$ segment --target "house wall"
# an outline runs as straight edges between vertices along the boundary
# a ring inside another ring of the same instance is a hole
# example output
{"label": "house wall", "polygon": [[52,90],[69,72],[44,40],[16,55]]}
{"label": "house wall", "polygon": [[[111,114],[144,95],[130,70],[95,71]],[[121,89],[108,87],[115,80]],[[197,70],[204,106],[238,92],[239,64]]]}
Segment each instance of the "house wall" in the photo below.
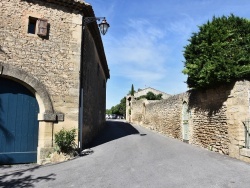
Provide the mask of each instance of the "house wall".
{"label": "house wall", "polygon": [[146,88],[144,89],[143,89],[134,93],[134,97],[137,98],[143,95],[145,95],[149,92],[152,92],[157,95],[160,94],[162,94],[162,98],[165,99],[169,97],[170,96],[172,96],[168,94],[157,90],[152,88]]}
{"label": "house wall", "polygon": [[[53,137],[55,133],[63,128],[69,129],[74,128],[78,129],[79,107],[79,99],[81,48],[82,26],[82,12],[74,10],[60,5],[38,0],[1,0],[0,5],[0,67],[3,67],[3,71],[2,76],[7,76],[24,85],[31,89],[35,94],[39,104],[40,112],[38,116],[39,122],[39,131],[38,164],[53,150]],[[104,122],[106,93],[106,78],[96,48],[96,41],[93,41],[93,37],[86,28],[85,43],[85,58],[83,67],[84,97],[84,126],[83,130],[84,138],[83,140],[87,143],[94,136],[96,132]],[[27,34],[29,16],[48,19],[49,29],[46,37],[41,37],[35,34]],[[47,103],[44,99],[42,90],[40,94],[36,89],[37,84],[46,94]],[[99,63],[99,72],[97,72],[97,66]],[[45,106],[51,106],[50,110]],[[9,70],[8,75],[5,70]]]}
{"label": "house wall", "polygon": [[[40,82],[44,87],[48,93],[53,105],[54,112],[64,114],[64,121],[60,121],[56,124],[51,122],[43,121],[43,118],[40,118],[39,141],[39,150],[43,151],[38,158],[43,158],[46,154],[46,148],[51,148],[53,145],[51,136],[63,127],[70,128],[78,128],[79,74],[80,51],[81,33],[81,17],[78,12],[73,12],[66,8],[51,4],[38,1],[31,1],[31,2],[16,0],[3,0],[0,4],[1,9],[0,12],[0,40],[1,48],[0,61],[5,64],[11,65],[16,69],[24,71]],[[28,34],[27,29],[29,16],[47,19],[50,26],[48,36],[44,38],[34,34]],[[44,109],[40,108],[40,117],[43,117]],[[24,84],[26,80],[16,80]]]}
{"label": "house wall", "polygon": [[249,150],[245,148],[245,130],[242,121],[249,119],[249,97],[250,81],[240,81],[233,84],[229,84],[213,89],[201,91],[195,91],[195,90],[172,96],[167,99],[156,102],[149,102],[145,100],[133,100],[131,108],[131,122],[132,122],[157,131],[176,139],[183,140],[183,134],[184,128],[182,120],[183,114],[182,110],[184,101],[188,103],[188,127],[189,143],[217,152],[228,155],[235,158],[250,162]]}
{"label": "house wall", "polygon": [[102,68],[101,62],[97,52],[95,44],[90,32],[86,29],[84,33],[84,39],[85,47],[84,54],[85,52],[83,63],[83,88],[84,94],[83,107],[84,105],[83,112],[83,142],[86,146],[94,137],[104,125],[106,120],[105,118],[106,106],[106,77],[104,72]]}

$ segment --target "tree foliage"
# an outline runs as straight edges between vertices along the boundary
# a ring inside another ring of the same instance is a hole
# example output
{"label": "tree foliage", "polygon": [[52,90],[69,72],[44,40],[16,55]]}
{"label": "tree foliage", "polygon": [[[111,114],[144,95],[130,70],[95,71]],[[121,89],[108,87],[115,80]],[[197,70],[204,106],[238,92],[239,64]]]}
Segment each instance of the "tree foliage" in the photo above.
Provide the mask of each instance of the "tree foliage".
{"label": "tree foliage", "polygon": [[137,98],[137,100],[139,100],[143,98],[147,99],[148,100],[161,100],[162,98],[162,94],[159,94],[157,95],[152,92],[149,92],[145,95],[143,95]]}
{"label": "tree foliage", "polygon": [[134,96],[135,91],[134,88],[133,84],[132,83],[131,89],[128,94],[132,96]]}
{"label": "tree foliage", "polygon": [[134,91],[135,93],[134,88],[133,84],[132,83],[131,91],[131,95],[134,96]]}
{"label": "tree foliage", "polygon": [[76,146],[75,141],[76,133],[76,129],[67,130],[63,129],[60,130],[60,131],[55,134],[55,142],[58,147],[59,147],[59,151],[57,152],[61,152],[67,154],[71,154],[74,150]]}
{"label": "tree foliage", "polygon": [[191,43],[186,46],[184,51],[185,63],[184,61],[185,66],[183,73],[188,75],[187,83],[190,88],[210,88],[224,83],[228,83],[236,80],[245,79],[249,79],[250,75],[250,21],[233,15],[227,16],[229,17],[223,16],[218,18],[214,17],[211,22],[209,21],[205,24],[199,27],[199,33],[193,33],[189,41]]}
{"label": "tree foliage", "polygon": [[125,97],[121,99],[119,104],[116,105],[111,107],[111,109],[107,109],[106,112],[107,114],[111,114],[124,115],[126,114],[126,97]]}

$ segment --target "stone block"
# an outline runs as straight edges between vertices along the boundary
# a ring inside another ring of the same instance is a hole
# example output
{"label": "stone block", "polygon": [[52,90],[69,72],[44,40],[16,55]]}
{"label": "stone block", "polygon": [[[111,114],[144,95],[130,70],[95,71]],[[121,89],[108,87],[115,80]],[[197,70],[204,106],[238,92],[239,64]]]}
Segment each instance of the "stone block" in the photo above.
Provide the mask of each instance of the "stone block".
{"label": "stone block", "polygon": [[52,113],[45,113],[41,114],[42,113],[38,114],[38,120],[41,121],[52,121],[52,122],[57,120],[56,114]]}
{"label": "stone block", "polygon": [[245,148],[241,148],[243,149],[240,149],[240,155],[247,157],[249,157],[250,159],[250,149]]}
{"label": "stone block", "polygon": [[62,113],[58,113],[56,114],[57,118],[57,121],[64,121],[64,114]]}

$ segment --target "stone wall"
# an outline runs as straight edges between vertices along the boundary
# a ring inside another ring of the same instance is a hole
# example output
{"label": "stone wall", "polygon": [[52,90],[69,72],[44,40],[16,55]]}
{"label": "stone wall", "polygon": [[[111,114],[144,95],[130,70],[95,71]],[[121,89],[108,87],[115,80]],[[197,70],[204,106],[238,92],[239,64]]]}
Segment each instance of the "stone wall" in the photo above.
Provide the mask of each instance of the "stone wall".
{"label": "stone wall", "polygon": [[[46,155],[46,148],[51,148],[53,145],[53,134],[64,127],[67,129],[78,128],[79,118],[79,108],[80,66],[81,58],[84,59],[82,68],[83,74],[82,80],[84,84],[84,119],[83,123],[84,127],[83,132],[84,136],[83,140],[87,143],[103,125],[105,118],[106,82],[108,78],[106,71],[107,68],[102,42],[97,43],[100,37],[96,41],[96,33],[93,33],[94,29],[85,28],[85,43],[81,46],[82,29],[82,18],[83,10],[73,9],[73,2],[71,6],[63,6],[63,2],[35,0],[1,0],[0,5],[0,66],[3,71],[0,76],[6,76],[24,85],[33,91],[38,101],[40,110],[39,117],[39,131],[38,163],[41,157]],[[34,34],[28,33],[28,29],[29,17],[48,19],[48,34],[44,37]],[[85,5],[86,12],[87,16],[94,16],[93,10],[89,5]],[[39,93],[35,88],[43,88],[44,92]],[[81,48],[84,47],[85,54],[81,54]],[[46,105],[52,107],[47,111]],[[44,93],[46,94],[46,102],[44,99]],[[105,64],[105,71],[102,69]],[[16,72],[21,75],[15,75]],[[94,28],[92,23],[91,28]],[[5,71],[8,70],[8,75]],[[44,151],[40,154],[39,151]]]}
{"label": "stone wall", "polygon": [[146,95],[148,92],[152,92],[157,95],[160,94],[162,94],[162,98],[165,99],[166,99],[170,96],[172,96],[168,94],[155,89],[148,87],[150,88],[146,88],[141,90],[134,93],[134,97],[136,98],[142,96],[142,95]]}
{"label": "stone wall", "polygon": [[189,142],[196,145],[201,146],[220,153],[228,154],[229,143],[230,143],[228,135],[228,125],[227,120],[228,122],[226,111],[227,113],[227,107],[226,102],[233,86],[229,84],[228,86],[224,86],[214,89],[203,91],[190,91],[189,95],[188,104],[191,114],[189,118],[189,124],[192,131],[190,135],[190,139]]}
{"label": "stone wall", "polygon": [[137,100],[133,101],[132,104],[131,116],[132,122],[138,123],[153,130],[155,130],[162,133],[174,138],[181,139],[181,116],[182,98],[184,94],[179,94],[181,95],[177,95],[169,97],[168,99],[157,101]]}
{"label": "stone wall", "polygon": [[[246,161],[250,162],[249,150],[245,148],[245,130],[242,121],[249,119],[249,97],[250,81],[240,81],[233,84],[229,84],[213,89],[201,91],[192,90],[181,94],[175,95],[163,100],[155,102],[150,102],[146,100],[133,100],[131,103],[131,122],[135,123],[162,133],[173,138],[185,141],[184,138],[185,126],[188,125],[188,143],[206,148],[210,150],[224,154]],[[184,121],[184,112],[183,108],[185,102],[188,106],[187,113],[187,121]]]}
{"label": "stone wall", "polygon": [[91,36],[91,33],[86,30],[85,33],[85,57],[83,63],[83,80],[84,99],[83,104],[84,108],[83,123],[83,135],[84,145],[88,144],[102,127],[104,126],[106,119],[105,120],[106,106],[106,79],[105,74],[102,68],[98,54],[96,49],[95,44]]}
{"label": "stone wall", "polygon": [[[77,128],[78,114],[77,110],[78,106],[79,94],[78,90],[79,86],[79,71],[80,53],[81,23],[81,17],[78,13],[74,13],[69,9],[48,3],[44,3],[33,1],[34,4],[30,2],[17,0],[13,0],[9,1],[5,0],[0,3],[1,8],[0,25],[1,30],[0,35],[1,53],[0,58],[1,62],[14,66],[18,69],[22,70],[33,76],[43,84],[48,92],[53,102],[54,110],[65,114],[65,120],[62,124],[66,126],[70,125]],[[49,30],[48,37],[44,38],[34,34],[27,34],[29,16],[37,18],[44,18],[48,20],[49,26]]]}

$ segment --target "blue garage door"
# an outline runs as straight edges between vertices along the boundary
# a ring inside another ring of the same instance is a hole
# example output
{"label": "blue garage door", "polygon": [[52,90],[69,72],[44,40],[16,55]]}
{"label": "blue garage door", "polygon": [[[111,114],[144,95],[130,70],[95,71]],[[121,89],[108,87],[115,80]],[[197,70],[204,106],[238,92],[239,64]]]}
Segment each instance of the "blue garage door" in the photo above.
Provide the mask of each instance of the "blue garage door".
{"label": "blue garage door", "polygon": [[35,97],[27,88],[20,84],[11,80],[0,77],[0,164],[32,163],[37,161],[38,132],[38,122],[37,117],[39,110],[38,104]]}

